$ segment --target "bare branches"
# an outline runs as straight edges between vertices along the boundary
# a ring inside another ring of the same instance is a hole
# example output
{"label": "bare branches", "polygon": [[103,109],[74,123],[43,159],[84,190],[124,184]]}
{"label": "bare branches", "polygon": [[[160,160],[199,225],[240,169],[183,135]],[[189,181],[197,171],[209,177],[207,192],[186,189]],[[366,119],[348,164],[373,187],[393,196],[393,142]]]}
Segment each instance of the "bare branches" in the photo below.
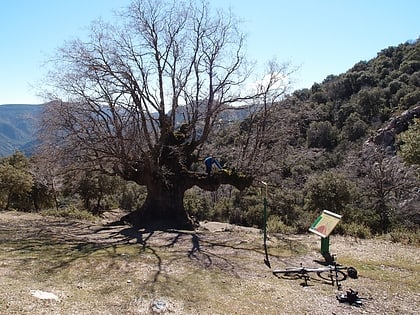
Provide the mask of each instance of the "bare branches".
{"label": "bare branches", "polygon": [[[244,167],[248,169],[258,170],[258,174],[264,174],[264,167],[271,168],[264,162],[270,160],[273,154],[279,154],[280,150],[274,150],[271,146],[279,141],[278,136],[280,128],[284,128],[284,133],[288,134],[289,127],[285,121],[285,117],[281,117],[279,105],[281,100],[287,93],[290,87],[289,77],[292,72],[288,72],[289,64],[279,64],[274,60],[268,63],[267,70],[267,74],[260,80],[254,83],[253,88],[254,93],[251,99],[254,105],[250,109],[251,111],[245,121],[241,124],[240,135],[237,140],[237,144],[240,148],[236,159],[238,167]],[[281,138],[285,139],[288,137],[282,136]]]}
{"label": "bare branches", "polygon": [[[48,110],[52,118],[46,125],[47,135],[63,155],[99,168],[110,169],[112,165],[119,164],[119,169],[136,165],[137,177],[148,168],[155,169],[161,167],[163,152],[167,152],[166,146],[185,145],[186,150],[171,150],[191,154],[196,148],[200,149],[206,142],[221,112],[231,105],[247,101],[257,104],[256,108],[263,109],[262,115],[251,116],[252,128],[258,129],[256,138],[248,140],[242,152],[241,160],[247,160],[250,167],[261,153],[264,140],[268,132],[267,124],[273,105],[285,92],[286,67],[282,68],[275,63],[270,63],[269,76],[251,88],[245,84],[250,74],[244,55],[244,36],[237,28],[238,22],[233,15],[220,12],[212,13],[206,2],[192,3],[147,0],[135,0],[127,10],[120,15],[124,24],[115,27],[98,20],[92,25],[89,41],[73,40],[59,50],[56,67],[50,78],[57,99],[63,100],[51,104]],[[175,135],[181,123],[183,136]]]}

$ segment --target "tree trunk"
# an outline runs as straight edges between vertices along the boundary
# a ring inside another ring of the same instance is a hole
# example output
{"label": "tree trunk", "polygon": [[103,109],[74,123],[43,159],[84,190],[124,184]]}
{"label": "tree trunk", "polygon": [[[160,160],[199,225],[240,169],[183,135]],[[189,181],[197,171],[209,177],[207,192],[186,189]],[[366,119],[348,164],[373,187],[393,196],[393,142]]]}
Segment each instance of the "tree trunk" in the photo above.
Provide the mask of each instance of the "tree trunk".
{"label": "tree trunk", "polygon": [[[122,168],[115,168],[120,176],[126,180],[130,180],[147,187],[147,196],[143,205],[138,209],[121,218],[121,221],[129,223],[136,227],[151,229],[194,229],[194,223],[189,217],[184,207],[184,195],[186,190],[194,186],[197,186],[208,191],[216,191],[221,185],[226,184],[232,185],[241,191],[252,184],[252,176],[241,174],[233,170],[222,170],[212,173],[211,176],[205,173],[194,172],[188,171],[191,161],[186,167],[184,161],[188,159],[191,155],[191,151],[175,150],[171,146],[167,146],[160,150],[160,155],[158,161],[163,161],[166,163],[151,171],[150,164],[158,165],[158,163],[139,163],[134,166],[129,165]],[[147,160],[146,156],[143,160]]]}
{"label": "tree trunk", "polygon": [[121,220],[129,223],[138,228],[157,229],[186,229],[191,230],[194,228],[193,223],[186,212],[183,204],[184,194],[186,190],[184,186],[177,183],[172,184],[158,183],[153,182],[147,186],[147,196],[145,201],[141,208],[123,217]]}

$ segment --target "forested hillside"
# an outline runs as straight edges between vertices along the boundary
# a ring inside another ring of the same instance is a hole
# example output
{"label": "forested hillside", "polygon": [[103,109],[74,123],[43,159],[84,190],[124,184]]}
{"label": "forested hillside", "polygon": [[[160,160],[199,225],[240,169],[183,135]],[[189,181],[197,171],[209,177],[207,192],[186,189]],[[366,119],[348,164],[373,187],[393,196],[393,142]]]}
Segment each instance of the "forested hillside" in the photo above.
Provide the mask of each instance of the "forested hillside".
{"label": "forested hillside", "polygon": [[[278,225],[278,221],[303,231],[322,209],[328,209],[344,215],[343,220],[347,229],[355,229],[358,234],[386,231],[397,225],[418,229],[420,221],[419,183],[415,168],[419,166],[418,149],[409,163],[404,163],[401,157],[402,148],[412,145],[413,151],[420,146],[418,130],[419,121],[415,124],[415,117],[420,117],[420,40],[381,50],[373,60],[359,62],[344,74],[330,75],[321,83],[315,83],[311,88],[296,91],[269,111],[252,116],[227,131],[219,131],[214,137],[214,145],[229,163],[235,165],[243,155],[240,151],[245,147],[259,159],[255,169],[255,178],[270,182],[269,208],[272,217],[271,224]],[[244,224],[253,224],[262,211],[257,199],[252,197],[241,198],[240,206],[232,205],[229,214],[230,220],[239,221]],[[404,143],[399,135],[410,128],[412,143]],[[388,130],[386,136],[378,137],[384,130]],[[244,203],[249,210],[244,212]]]}
{"label": "forested hillside", "polygon": [[[316,83],[310,88],[295,91],[269,107],[255,106],[248,108],[248,117],[241,119],[244,111],[235,110],[233,116],[226,115],[220,120],[204,150],[215,155],[221,160],[227,169],[249,169],[254,177],[254,185],[242,193],[229,186],[224,186],[216,192],[204,192],[197,188],[188,190],[184,202],[190,214],[200,220],[215,220],[250,226],[262,226],[262,181],[268,182],[268,226],[271,231],[294,232],[306,231],[316,216],[325,208],[344,216],[337,231],[359,236],[363,236],[395,230],[418,230],[420,222],[419,156],[420,66],[420,40],[381,50],[373,60],[359,62],[345,73],[328,76],[322,83]],[[10,206],[27,210],[51,206],[81,206],[95,213],[105,208],[120,207],[129,210],[136,209],[144,196],[144,191],[134,185],[104,176],[94,176],[88,172],[80,171],[61,179],[59,187],[48,186],[47,175],[39,173],[32,178],[35,188],[22,193],[16,192],[10,196],[2,195],[1,207]],[[23,156],[12,159],[2,159],[2,164],[28,165],[22,162]],[[202,164],[196,164],[197,169],[204,168]],[[45,166],[51,179],[51,169]],[[17,201],[13,204],[13,195]]]}

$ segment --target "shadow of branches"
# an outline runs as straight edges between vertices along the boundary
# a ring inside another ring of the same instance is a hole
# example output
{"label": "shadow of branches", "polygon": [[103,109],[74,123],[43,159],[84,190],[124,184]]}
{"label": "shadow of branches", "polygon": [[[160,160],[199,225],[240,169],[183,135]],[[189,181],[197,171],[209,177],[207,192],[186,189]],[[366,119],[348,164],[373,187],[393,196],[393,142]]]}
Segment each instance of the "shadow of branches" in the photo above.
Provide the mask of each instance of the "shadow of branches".
{"label": "shadow of branches", "polygon": [[[14,263],[16,268],[23,268],[29,264],[41,264],[44,272],[49,273],[69,267],[80,260],[100,255],[111,260],[120,258],[129,247],[130,256],[140,262],[145,256],[153,274],[150,278],[150,282],[157,282],[159,277],[163,275],[168,276],[169,267],[175,263],[185,264],[203,270],[210,268],[216,268],[224,272],[238,276],[237,267],[247,257],[263,254],[260,244],[239,234],[203,231],[159,230],[136,229],[130,226],[117,223],[104,224],[100,225],[84,221],[75,221],[49,217],[42,220],[18,220],[11,222],[0,221],[0,244],[10,257],[15,257]],[[111,263],[108,268],[113,268]]]}

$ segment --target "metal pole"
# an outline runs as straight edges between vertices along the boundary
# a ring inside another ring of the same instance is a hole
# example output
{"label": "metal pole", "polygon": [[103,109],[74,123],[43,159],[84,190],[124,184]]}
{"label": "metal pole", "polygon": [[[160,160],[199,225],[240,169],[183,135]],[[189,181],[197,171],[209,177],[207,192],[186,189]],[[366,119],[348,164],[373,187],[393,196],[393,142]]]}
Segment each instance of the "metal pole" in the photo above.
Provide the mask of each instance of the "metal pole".
{"label": "metal pole", "polygon": [[266,242],[267,240],[267,201],[268,189],[268,185],[266,182],[262,181],[261,182],[264,186],[265,184],[265,195],[263,201],[264,201],[263,206],[264,204],[264,221],[263,225],[264,239],[264,243],[265,257],[264,262],[267,267],[271,268],[271,266],[269,260],[267,246]]}
{"label": "metal pole", "polygon": [[329,251],[329,247],[330,243],[329,240],[329,236],[325,237],[321,237],[321,253],[327,263],[329,264],[333,263],[333,259],[334,260]]}

